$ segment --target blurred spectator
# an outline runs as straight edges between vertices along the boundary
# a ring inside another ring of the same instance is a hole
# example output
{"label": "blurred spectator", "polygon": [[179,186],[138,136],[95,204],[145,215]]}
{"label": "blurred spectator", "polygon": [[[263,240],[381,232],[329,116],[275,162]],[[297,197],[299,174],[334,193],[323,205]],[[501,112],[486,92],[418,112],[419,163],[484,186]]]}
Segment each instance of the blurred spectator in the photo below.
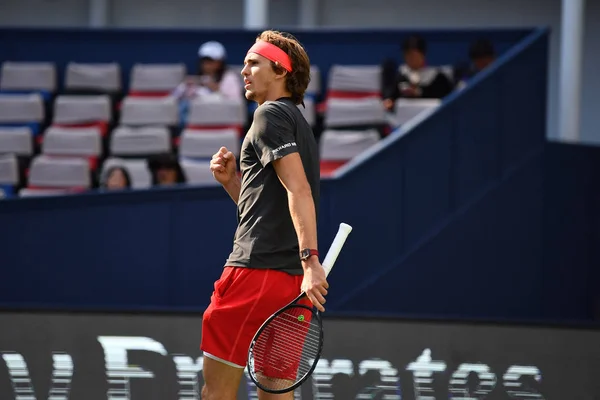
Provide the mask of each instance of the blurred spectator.
{"label": "blurred spectator", "polygon": [[104,172],[100,185],[101,190],[122,190],[126,189],[131,188],[131,179],[129,174],[125,168],[118,166],[113,166]]}
{"label": "blurred spectator", "polygon": [[486,39],[479,39],[472,43],[469,52],[470,65],[462,65],[455,68],[455,76],[457,87],[462,88],[466,83],[470,79],[493,63],[496,59],[496,52],[492,43]]}
{"label": "blurred spectator", "polygon": [[226,51],[223,45],[216,41],[210,41],[201,45],[198,51],[198,66],[197,75],[189,76],[173,91],[173,95],[180,99],[191,99],[197,96],[205,96],[214,95],[221,96],[225,98],[243,100],[243,96],[240,71],[235,71],[228,68],[226,61]]}
{"label": "blurred spectator", "polygon": [[151,171],[153,185],[164,186],[174,185],[184,183],[186,183],[186,179],[183,170],[176,157],[171,154],[164,154],[152,157],[148,161],[149,167]]}
{"label": "blurred spectator", "polygon": [[[404,63],[400,67],[400,71],[395,73],[395,78],[391,79],[384,77],[382,92],[386,109],[392,110],[394,105],[395,100],[401,97],[408,98],[443,98],[452,91],[453,85],[450,79],[440,70],[434,67],[428,66],[426,60],[427,46],[426,41],[421,37],[416,35],[412,35],[403,42],[402,48]],[[387,62],[384,66],[384,74],[389,74],[390,65]]]}

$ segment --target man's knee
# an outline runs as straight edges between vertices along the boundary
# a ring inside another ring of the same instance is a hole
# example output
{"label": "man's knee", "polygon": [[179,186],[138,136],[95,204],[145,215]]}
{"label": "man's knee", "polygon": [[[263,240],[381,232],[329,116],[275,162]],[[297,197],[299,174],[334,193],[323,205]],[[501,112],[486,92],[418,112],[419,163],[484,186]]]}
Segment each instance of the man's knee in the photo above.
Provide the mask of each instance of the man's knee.
{"label": "man's knee", "polygon": [[205,384],[202,388],[201,393],[201,400],[237,400],[237,392],[232,392],[231,388],[221,388],[221,390],[216,390],[210,387]]}
{"label": "man's knee", "polygon": [[201,393],[202,400],[236,400],[238,391],[243,373],[244,369],[234,367],[205,356],[204,361],[203,370],[204,384]]}
{"label": "man's knee", "polygon": [[259,389],[258,392],[258,399],[261,400],[293,400],[294,398],[294,392],[292,391],[287,393],[279,394],[271,394],[263,391]]}

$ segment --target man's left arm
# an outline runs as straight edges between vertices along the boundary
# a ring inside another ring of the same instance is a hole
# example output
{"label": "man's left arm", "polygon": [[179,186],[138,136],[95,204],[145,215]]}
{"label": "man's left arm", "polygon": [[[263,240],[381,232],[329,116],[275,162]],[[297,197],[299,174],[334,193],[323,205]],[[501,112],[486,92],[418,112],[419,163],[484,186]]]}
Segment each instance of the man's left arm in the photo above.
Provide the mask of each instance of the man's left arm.
{"label": "man's left arm", "polygon": [[[297,233],[300,249],[317,249],[317,232],[315,208],[311,189],[305,174],[299,153],[295,152],[273,161],[274,168],[281,182],[288,194],[288,202],[292,219]],[[301,290],[305,292],[310,300],[321,312],[325,310],[323,306],[329,285],[326,280],[325,272],[318,257],[313,256],[302,262],[304,274]]]}
{"label": "man's left arm", "polygon": [[316,214],[311,188],[306,177],[301,158],[298,152],[294,152],[274,161],[273,166],[282,184],[285,188],[288,194],[288,202],[292,219],[297,233],[300,249],[318,249],[317,237]]}
{"label": "man's left arm", "polygon": [[[315,206],[311,188],[305,173],[302,161],[295,140],[293,120],[279,109],[272,107],[258,112],[255,116],[255,122],[258,133],[254,145],[262,165],[266,167],[270,162],[288,194],[288,205],[297,236],[300,250],[306,248],[317,249],[317,227]],[[303,262],[304,276],[302,290],[306,291],[309,299],[321,311],[325,311],[321,305],[325,303],[324,295],[326,295],[328,286],[323,268],[320,263],[318,258],[314,256]]]}

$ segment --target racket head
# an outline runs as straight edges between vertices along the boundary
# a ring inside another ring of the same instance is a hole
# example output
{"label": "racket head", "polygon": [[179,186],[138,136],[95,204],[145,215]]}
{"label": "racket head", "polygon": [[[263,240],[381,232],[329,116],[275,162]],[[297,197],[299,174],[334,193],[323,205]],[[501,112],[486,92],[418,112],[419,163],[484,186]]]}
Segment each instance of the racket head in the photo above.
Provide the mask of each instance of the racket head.
{"label": "racket head", "polygon": [[257,387],[268,393],[277,394],[286,393],[294,390],[304,383],[311,375],[317,365],[323,346],[323,335],[322,322],[319,312],[315,307],[300,303],[292,303],[273,314],[259,329],[255,335],[249,347],[247,369],[250,377]]}

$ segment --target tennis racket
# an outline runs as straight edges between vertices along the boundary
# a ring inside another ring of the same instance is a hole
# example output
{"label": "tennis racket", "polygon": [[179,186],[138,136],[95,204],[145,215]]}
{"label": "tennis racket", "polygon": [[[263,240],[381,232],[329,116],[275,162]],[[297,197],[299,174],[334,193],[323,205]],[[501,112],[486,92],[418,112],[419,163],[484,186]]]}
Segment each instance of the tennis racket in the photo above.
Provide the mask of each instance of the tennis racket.
{"label": "tennis racket", "polygon": [[[303,291],[299,296],[290,303],[276,312],[263,323],[255,335],[249,347],[247,367],[249,375],[256,386],[266,392],[276,394],[289,392],[300,386],[313,372],[320,357],[323,345],[323,336],[322,323],[319,311],[312,304]],[[328,276],[352,228],[349,224],[341,223],[333,242],[322,264]]]}

